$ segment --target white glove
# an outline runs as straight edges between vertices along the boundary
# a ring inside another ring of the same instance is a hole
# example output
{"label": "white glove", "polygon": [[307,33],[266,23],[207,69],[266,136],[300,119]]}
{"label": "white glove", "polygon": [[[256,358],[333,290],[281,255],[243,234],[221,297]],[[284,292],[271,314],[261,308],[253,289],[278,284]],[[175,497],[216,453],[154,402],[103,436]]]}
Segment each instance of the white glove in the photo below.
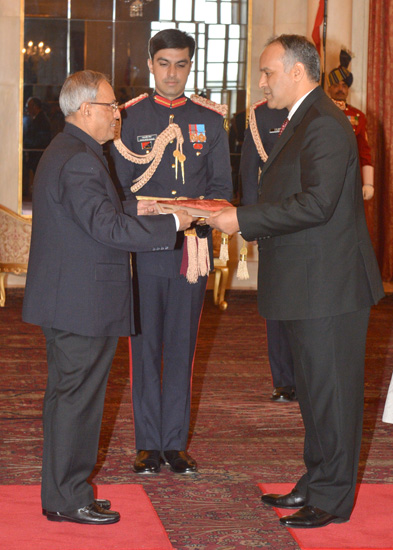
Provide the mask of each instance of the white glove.
{"label": "white glove", "polygon": [[362,178],[363,182],[362,191],[364,200],[370,200],[374,195],[374,167],[370,165],[366,165],[362,167]]}

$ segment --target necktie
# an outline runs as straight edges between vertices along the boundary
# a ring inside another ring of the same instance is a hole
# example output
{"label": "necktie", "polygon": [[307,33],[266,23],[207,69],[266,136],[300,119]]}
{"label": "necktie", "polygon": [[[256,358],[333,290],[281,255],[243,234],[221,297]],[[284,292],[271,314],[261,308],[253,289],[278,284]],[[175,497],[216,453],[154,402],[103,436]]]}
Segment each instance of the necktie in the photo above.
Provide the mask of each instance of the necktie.
{"label": "necktie", "polygon": [[288,124],[289,123],[289,119],[287,117],[283,122],[279,132],[278,136],[282,136],[281,135]]}

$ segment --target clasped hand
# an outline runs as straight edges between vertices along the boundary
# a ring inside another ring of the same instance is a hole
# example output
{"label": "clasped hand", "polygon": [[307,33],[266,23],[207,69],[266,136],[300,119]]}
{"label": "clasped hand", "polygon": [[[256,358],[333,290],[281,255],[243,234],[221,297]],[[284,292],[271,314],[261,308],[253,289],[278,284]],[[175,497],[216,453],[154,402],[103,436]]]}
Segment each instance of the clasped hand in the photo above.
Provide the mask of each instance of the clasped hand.
{"label": "clasped hand", "polygon": [[[153,200],[138,200],[137,209],[137,215],[155,215],[159,214],[157,206],[157,201]],[[182,231],[188,229],[191,225],[194,219],[184,210],[179,209],[175,213],[178,219],[179,223],[178,231]]]}
{"label": "clasped hand", "polygon": [[237,217],[237,208],[233,207],[226,207],[219,211],[212,213],[209,217],[204,220],[204,222],[213,228],[218,230],[227,234],[231,234],[235,233],[239,231],[239,225]]}
{"label": "clasped hand", "polygon": [[[226,207],[219,211],[212,213],[208,218],[204,218],[196,223],[200,225],[207,224],[211,227],[228,234],[232,234],[238,232],[240,228],[237,217],[237,209],[234,207]],[[138,200],[138,215],[154,215],[158,214],[157,201],[151,200]],[[190,227],[194,219],[184,210],[179,209],[176,212],[180,225],[179,230],[184,230]]]}

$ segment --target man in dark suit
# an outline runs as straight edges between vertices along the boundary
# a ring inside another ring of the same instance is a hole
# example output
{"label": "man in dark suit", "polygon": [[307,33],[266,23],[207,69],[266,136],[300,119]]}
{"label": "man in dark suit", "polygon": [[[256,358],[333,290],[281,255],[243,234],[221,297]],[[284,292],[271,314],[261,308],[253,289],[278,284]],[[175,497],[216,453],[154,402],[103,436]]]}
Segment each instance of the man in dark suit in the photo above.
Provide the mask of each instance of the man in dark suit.
{"label": "man in dark suit", "polygon": [[[258,183],[262,169],[279,136],[280,128],[288,113],[287,109],[269,109],[266,99],[251,106],[249,121],[249,125],[243,137],[245,143],[242,148],[240,164],[241,183],[241,205],[257,204],[258,200]],[[266,319],[266,326],[269,361],[274,389],[271,396],[272,401],[279,403],[296,400],[296,388],[293,361],[286,329],[282,320]]]}
{"label": "man in dark suit", "polygon": [[365,222],[357,144],[350,122],[318,85],[320,72],[319,57],[315,48],[306,38],[295,35],[283,35],[270,41],[260,57],[260,85],[271,108],[287,108],[289,121],[263,168],[258,205],[224,209],[207,220],[210,225],[228,233],[240,231],[246,240],[259,240],[259,265],[258,296],[260,313],[267,318],[283,320],[287,329],[294,362],[297,392],[305,429],[304,456],[306,471],[289,495],[263,495],[262,500],[267,504],[279,507],[300,509],[292,515],[281,517],[280,522],[288,527],[314,528],[348,520],[353,507],[362,429],[365,346],[370,307],[384,295],[380,275]]}
{"label": "man in dark suit", "polygon": [[83,71],[73,74],[65,81],[60,96],[60,106],[66,118],[65,131],[57,135],[46,150],[38,166],[34,185],[32,238],[23,310],[23,320],[41,326],[46,338],[48,377],[43,409],[44,439],[42,480],[42,507],[47,520],[106,525],[120,520],[119,512],[111,511],[109,500],[94,500],[93,487],[86,481],[95,466],[104,402],[106,384],[119,336],[128,336],[133,330],[132,302],[130,276],[130,250],[146,251],[174,249],[177,229],[187,229],[192,219],[185,212],[178,212],[175,216],[136,216],[154,211],[154,203],[127,201],[122,204],[110,177],[101,146],[113,137],[119,114],[112,88],[104,75],[91,71]]}

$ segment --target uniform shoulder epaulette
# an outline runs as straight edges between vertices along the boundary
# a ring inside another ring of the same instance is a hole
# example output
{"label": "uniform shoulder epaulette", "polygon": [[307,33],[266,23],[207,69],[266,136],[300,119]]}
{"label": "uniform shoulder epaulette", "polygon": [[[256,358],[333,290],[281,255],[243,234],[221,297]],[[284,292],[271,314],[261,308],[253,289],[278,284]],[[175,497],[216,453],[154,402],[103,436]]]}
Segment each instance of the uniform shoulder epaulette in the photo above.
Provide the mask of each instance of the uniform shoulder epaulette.
{"label": "uniform shoulder epaulette", "polygon": [[227,117],[228,110],[228,106],[224,104],[219,104],[208,99],[195,94],[194,94],[189,97],[193,103],[200,105],[213,111],[219,114],[225,118]]}
{"label": "uniform shoulder epaulette", "polygon": [[121,109],[126,109],[131,106],[132,106],[146,98],[150,96],[149,95],[148,93],[144,93],[126,102],[118,108]]}
{"label": "uniform shoulder epaulette", "polygon": [[266,163],[268,156],[264,148],[257,125],[255,111],[258,107],[264,104],[267,100],[263,100],[253,104],[250,108],[249,125],[252,137],[258,153],[262,161]]}
{"label": "uniform shoulder epaulette", "polygon": [[255,110],[259,107],[268,102],[267,101],[266,99],[265,99],[261,99],[263,100],[258,101],[251,105],[250,110],[251,112],[251,109]]}

